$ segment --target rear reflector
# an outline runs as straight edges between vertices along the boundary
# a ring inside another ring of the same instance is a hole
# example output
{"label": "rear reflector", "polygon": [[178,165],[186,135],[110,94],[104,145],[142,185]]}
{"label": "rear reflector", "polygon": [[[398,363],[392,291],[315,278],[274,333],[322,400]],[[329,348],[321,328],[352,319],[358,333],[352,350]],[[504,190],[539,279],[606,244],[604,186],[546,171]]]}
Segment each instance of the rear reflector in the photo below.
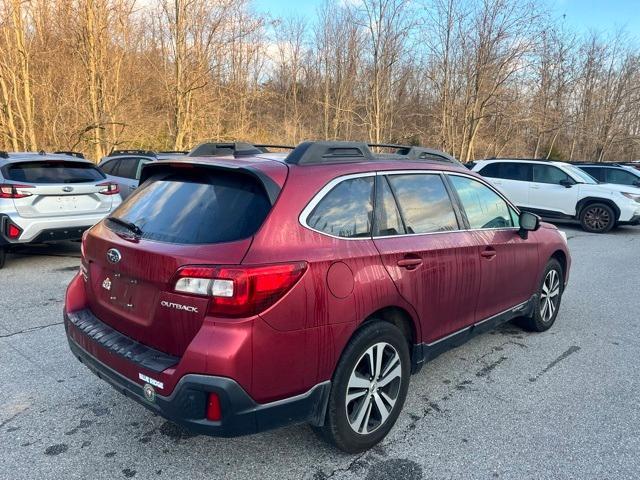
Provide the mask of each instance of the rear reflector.
{"label": "rear reflector", "polygon": [[189,266],[181,268],[176,274],[174,286],[174,290],[178,293],[210,297],[209,314],[224,317],[239,317],[255,315],[263,311],[272,305],[288,292],[302,276],[306,270],[307,266],[306,262],[294,262],[296,263],[240,267],[214,266]]}
{"label": "rear reflector", "polygon": [[11,239],[15,239],[19,238],[22,232],[20,228],[13,224],[9,223],[7,227],[7,236]]}
{"label": "rear reflector", "polygon": [[11,184],[0,184],[0,198],[8,198],[17,199],[27,197],[33,195],[29,192],[23,190],[35,187],[33,185]]}
{"label": "rear reflector", "polygon": [[221,421],[221,409],[219,396],[215,393],[209,393],[207,407],[207,413],[206,415],[208,420],[213,421]]}
{"label": "rear reflector", "polygon": [[99,193],[106,195],[112,195],[117,194],[120,192],[119,185],[115,183],[109,182],[105,182],[97,185],[99,187],[104,187],[99,190]]}

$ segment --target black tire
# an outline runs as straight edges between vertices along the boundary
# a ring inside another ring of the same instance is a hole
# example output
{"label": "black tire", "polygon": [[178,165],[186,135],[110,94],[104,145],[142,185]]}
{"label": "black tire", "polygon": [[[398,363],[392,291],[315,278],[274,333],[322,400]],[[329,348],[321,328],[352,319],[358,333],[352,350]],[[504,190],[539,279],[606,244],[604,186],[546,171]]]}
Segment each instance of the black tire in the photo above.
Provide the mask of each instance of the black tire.
{"label": "black tire", "polygon": [[580,215],[580,222],[583,230],[593,233],[605,233],[610,231],[615,225],[617,220],[614,210],[608,205],[604,203],[591,203],[582,208]]}
{"label": "black tire", "polygon": [[[563,270],[559,262],[554,257],[548,262],[542,277],[538,290],[537,299],[534,306],[534,310],[531,316],[518,319],[519,325],[526,330],[536,332],[542,332],[548,330],[554,323],[556,319],[560,308],[564,285],[564,279]],[[548,282],[552,279],[554,274],[552,272],[556,273],[558,294],[550,297],[547,293],[553,293],[553,289],[549,292]],[[553,308],[550,316],[549,313],[549,308]],[[552,302],[547,304],[545,309],[545,302]]]}
{"label": "black tire", "polygon": [[2,269],[4,267],[6,258],[6,249],[2,247],[0,247],[0,269]]}
{"label": "black tire", "polygon": [[[357,453],[367,450],[382,440],[394,425],[402,409],[408,389],[410,372],[410,358],[408,342],[400,330],[392,323],[376,320],[367,323],[355,334],[343,352],[333,377],[324,426],[314,428],[319,435],[340,449],[348,453]],[[369,359],[377,365],[378,356],[382,359],[377,371],[384,373],[379,376],[380,384],[363,374],[362,368],[368,368]],[[349,387],[350,380],[368,383],[370,388],[361,386]],[[378,402],[384,407],[389,407],[388,416],[384,420]],[[362,432],[358,432],[351,426],[361,418]],[[354,399],[347,403],[348,390]],[[386,400],[396,398],[393,404]],[[385,379],[390,382],[382,386]],[[357,415],[364,410],[363,417]],[[394,377],[398,372],[400,377]]]}

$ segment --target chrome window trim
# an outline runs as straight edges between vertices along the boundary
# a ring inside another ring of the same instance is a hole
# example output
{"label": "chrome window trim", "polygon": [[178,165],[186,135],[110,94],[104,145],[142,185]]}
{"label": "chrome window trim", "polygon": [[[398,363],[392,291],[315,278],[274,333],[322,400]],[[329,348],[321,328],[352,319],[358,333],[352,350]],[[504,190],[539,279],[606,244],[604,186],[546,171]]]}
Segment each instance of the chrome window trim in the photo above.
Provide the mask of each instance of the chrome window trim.
{"label": "chrome window trim", "polygon": [[318,204],[331,190],[344,181],[359,178],[376,177],[376,172],[362,172],[360,173],[350,174],[337,177],[330,181],[315,194],[299,215],[298,220],[302,226],[312,231],[322,235],[337,239],[349,241],[354,241],[371,240],[372,236],[364,237],[356,237],[352,238],[348,237],[342,237],[330,234],[314,228],[308,225],[307,221],[308,217]]}
{"label": "chrome window trim", "polygon": [[376,240],[405,237],[410,237],[480,231],[518,231],[519,227],[467,229],[460,229],[443,231],[408,234],[403,234],[383,236],[374,236],[353,238],[336,236],[319,230],[312,227],[307,224],[307,218],[320,201],[336,186],[340,183],[344,181],[356,178],[362,178],[380,176],[416,174],[447,175],[453,175],[465,177],[475,180],[489,188],[507,203],[518,215],[522,212],[500,192],[488,182],[481,178],[461,172],[437,170],[424,170],[414,169],[412,170],[388,170],[350,174],[337,177],[333,179],[329,182],[316,193],[302,211],[298,218],[300,224],[307,229],[322,235],[332,238],[349,241],[359,241]]}

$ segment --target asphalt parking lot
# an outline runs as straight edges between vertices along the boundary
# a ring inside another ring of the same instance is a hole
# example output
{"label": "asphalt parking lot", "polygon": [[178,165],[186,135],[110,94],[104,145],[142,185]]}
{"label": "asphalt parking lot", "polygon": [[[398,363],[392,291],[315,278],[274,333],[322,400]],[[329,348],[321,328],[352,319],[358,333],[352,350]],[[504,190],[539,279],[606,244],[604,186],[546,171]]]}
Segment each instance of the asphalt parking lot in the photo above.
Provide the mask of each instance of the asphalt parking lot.
{"label": "asphalt parking lot", "polygon": [[307,426],[301,425],[247,437],[224,439],[195,436],[154,415],[109,387],[88,371],[69,352],[61,319],[64,289],[79,265],[79,244],[39,248],[29,254],[11,255],[0,275],[0,479],[55,478],[208,478],[221,479],[278,478],[332,479],[531,478],[638,478],[640,467],[640,301],[637,293],[640,276],[640,227],[624,227],[606,235],[587,234],[572,227],[562,227],[568,233],[574,268],[556,325],[544,334],[527,334],[510,323],[439,357],[412,378],[407,402],[397,424],[380,446],[356,456],[340,453],[317,439]]}

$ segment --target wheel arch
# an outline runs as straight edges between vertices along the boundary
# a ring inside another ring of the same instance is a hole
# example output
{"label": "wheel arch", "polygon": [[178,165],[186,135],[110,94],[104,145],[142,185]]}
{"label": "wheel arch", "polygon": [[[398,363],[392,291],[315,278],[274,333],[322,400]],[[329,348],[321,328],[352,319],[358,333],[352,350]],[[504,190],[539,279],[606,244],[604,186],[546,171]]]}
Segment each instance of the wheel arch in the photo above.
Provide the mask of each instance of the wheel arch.
{"label": "wheel arch", "polygon": [[405,308],[395,305],[390,305],[375,310],[364,318],[349,335],[342,345],[333,361],[332,374],[333,375],[340,359],[343,355],[345,350],[352,340],[355,335],[364,327],[372,322],[379,321],[387,322],[393,324],[400,330],[407,341],[412,366],[424,360],[419,356],[420,350],[416,348],[420,343],[421,339],[418,320]]}
{"label": "wheel arch", "polygon": [[619,208],[613,200],[605,198],[595,197],[586,197],[577,202],[576,213],[576,217],[579,219],[582,212],[586,207],[592,204],[599,203],[605,204],[614,210],[615,217],[615,221],[617,222],[619,218],[621,213]]}
{"label": "wheel arch", "polygon": [[550,259],[556,259],[560,264],[562,268],[563,278],[566,274],[567,270],[567,258],[566,253],[559,249],[555,251],[554,251],[550,257]]}

